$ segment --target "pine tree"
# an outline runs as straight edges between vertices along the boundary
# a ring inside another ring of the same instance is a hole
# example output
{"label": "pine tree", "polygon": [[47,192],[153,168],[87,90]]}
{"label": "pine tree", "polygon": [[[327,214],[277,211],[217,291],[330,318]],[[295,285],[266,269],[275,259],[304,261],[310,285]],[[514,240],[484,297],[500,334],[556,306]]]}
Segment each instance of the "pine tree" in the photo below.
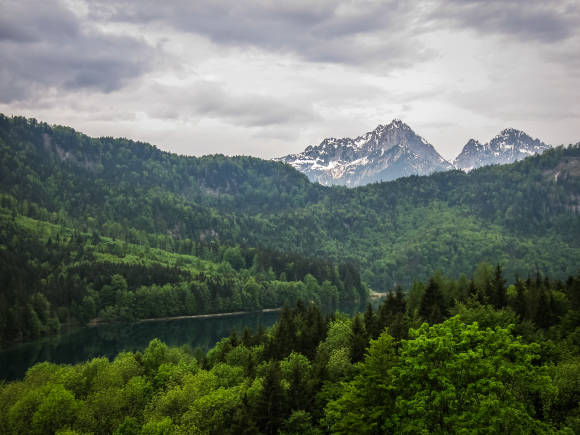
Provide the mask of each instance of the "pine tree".
{"label": "pine tree", "polygon": [[378,312],[378,330],[382,331],[389,326],[391,322],[392,316],[396,310],[397,302],[394,295],[392,291],[389,291],[386,298],[383,302],[379,307]]}
{"label": "pine tree", "polygon": [[360,315],[357,315],[353,318],[351,327],[352,331],[351,361],[354,363],[361,361],[363,359],[366,347],[368,345],[367,334],[365,330],[363,322]]}
{"label": "pine tree", "polygon": [[368,338],[374,338],[378,337],[379,333],[377,320],[377,316],[374,312],[372,305],[368,302],[364,317],[365,329],[367,333]]}
{"label": "pine tree", "polygon": [[405,313],[407,309],[406,299],[401,286],[397,285],[395,293],[395,297],[396,313]]}
{"label": "pine tree", "polygon": [[430,323],[439,323],[443,321],[447,314],[446,304],[438,283],[432,278],[431,278],[421,300],[419,310],[419,314],[422,318],[424,320]]}
{"label": "pine tree", "polygon": [[551,310],[550,299],[547,291],[542,288],[539,293],[538,304],[535,317],[535,321],[536,325],[542,328],[547,328],[550,326],[550,322],[552,315]]}
{"label": "pine tree", "polygon": [[261,431],[265,434],[269,435],[277,434],[279,429],[287,415],[285,392],[281,384],[282,375],[279,362],[275,361],[271,361],[268,366],[266,375],[263,382],[263,389],[257,401],[255,409],[255,418]]}
{"label": "pine tree", "polygon": [[491,284],[492,294],[493,298],[492,300],[493,304],[496,309],[504,308],[507,304],[507,290],[505,286],[506,281],[503,277],[501,265],[497,264],[494,278]]}
{"label": "pine tree", "polygon": [[524,284],[519,278],[516,278],[515,289],[516,287],[516,297],[514,302],[513,309],[520,318],[522,320],[526,319],[527,315],[526,316],[527,310],[527,303]]}

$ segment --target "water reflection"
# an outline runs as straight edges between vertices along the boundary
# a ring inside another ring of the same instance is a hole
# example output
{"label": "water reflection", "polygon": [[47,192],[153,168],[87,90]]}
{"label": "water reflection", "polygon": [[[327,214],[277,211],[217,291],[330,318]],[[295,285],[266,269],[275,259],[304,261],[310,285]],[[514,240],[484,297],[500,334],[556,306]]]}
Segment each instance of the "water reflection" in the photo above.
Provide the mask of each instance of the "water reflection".
{"label": "water reflection", "polygon": [[[170,346],[190,345],[193,349],[198,346],[205,350],[211,349],[221,338],[229,335],[232,330],[242,331],[246,326],[255,332],[260,326],[267,328],[273,325],[279,318],[279,312],[257,312],[228,317],[169,320],[129,324],[123,323],[104,325],[88,328],[81,328],[50,337],[18,345],[0,352],[0,379],[12,380],[22,378],[29,367],[38,362],[47,361],[63,364],[73,364],[101,356],[112,358],[122,351],[131,351],[144,350],[152,338],[158,338]],[[357,305],[339,307],[340,311],[350,314],[365,308]],[[335,311],[331,307],[324,310],[324,312]]]}

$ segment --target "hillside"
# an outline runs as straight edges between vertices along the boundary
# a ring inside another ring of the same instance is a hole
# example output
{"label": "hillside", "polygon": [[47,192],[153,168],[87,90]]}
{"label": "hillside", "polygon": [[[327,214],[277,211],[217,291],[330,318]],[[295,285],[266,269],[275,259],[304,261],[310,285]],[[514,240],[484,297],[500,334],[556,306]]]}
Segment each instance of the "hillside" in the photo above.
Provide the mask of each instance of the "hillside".
{"label": "hillside", "polygon": [[80,324],[98,321],[133,321],[142,319],[277,308],[285,304],[293,304],[299,299],[313,301],[328,307],[336,307],[339,302],[353,303],[366,299],[368,289],[361,283],[357,268],[348,264],[335,265],[322,260],[247,248],[221,246],[188,240],[173,243],[170,238],[157,237],[139,244],[79,232],[68,227],[14,214],[16,207],[5,207],[11,200],[2,196],[0,213],[0,345],[32,338],[58,331],[62,322]]}
{"label": "hillside", "polygon": [[470,172],[452,171],[421,177],[414,176],[352,189],[311,184],[304,175],[285,164],[246,157],[209,156],[198,158],[172,155],[147,144],[121,139],[103,138],[93,139],[65,127],[52,127],[34,120],[2,117],[0,121],[0,187],[6,207],[25,216],[140,245],[158,240],[171,250],[185,240],[226,245],[243,245],[324,258],[337,262],[351,261],[360,264],[361,276],[373,289],[382,291],[399,284],[406,286],[416,279],[425,279],[436,269],[452,276],[471,271],[480,261],[502,264],[509,280],[518,272],[522,277],[537,270],[555,277],[564,277],[577,271],[580,254],[580,227],[577,212],[580,205],[580,181],[573,165],[580,159],[580,147],[558,148],[511,165],[479,168]]}

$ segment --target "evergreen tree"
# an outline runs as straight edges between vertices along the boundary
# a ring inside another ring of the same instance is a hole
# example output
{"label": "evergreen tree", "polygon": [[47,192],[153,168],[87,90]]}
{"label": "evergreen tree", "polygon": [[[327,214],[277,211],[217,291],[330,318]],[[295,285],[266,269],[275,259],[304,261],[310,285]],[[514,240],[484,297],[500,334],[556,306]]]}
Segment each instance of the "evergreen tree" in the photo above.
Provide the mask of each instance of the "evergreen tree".
{"label": "evergreen tree", "polygon": [[268,365],[266,375],[263,382],[263,389],[257,401],[254,412],[255,418],[259,428],[264,434],[271,435],[276,434],[287,416],[286,399],[285,392],[281,384],[282,379],[282,375],[279,362],[275,361],[271,361]]}
{"label": "evergreen tree", "polygon": [[550,297],[547,291],[543,288],[541,288],[539,294],[538,304],[535,317],[535,321],[536,325],[542,328],[548,328],[551,324],[552,313],[551,310]]}
{"label": "evergreen tree", "polygon": [[351,358],[352,363],[358,362],[362,360],[364,356],[366,346],[368,345],[367,332],[365,331],[364,324],[361,318],[361,315],[355,315],[351,323],[352,333]]}
{"label": "evergreen tree", "polygon": [[505,286],[506,281],[503,277],[501,265],[497,264],[494,277],[491,284],[492,294],[493,298],[491,300],[493,304],[496,309],[504,308],[507,304],[507,290]]}
{"label": "evergreen tree", "polygon": [[317,348],[320,342],[324,340],[327,330],[327,324],[325,323],[320,310],[315,304],[310,304],[306,313],[306,327],[304,333],[304,346],[301,352],[310,359],[314,359]]}
{"label": "evergreen tree", "polygon": [[368,303],[365,311],[364,316],[365,329],[367,333],[367,338],[374,338],[378,337],[379,333],[377,317],[374,311],[371,303]]}
{"label": "evergreen tree", "polygon": [[519,316],[520,320],[526,319],[527,315],[527,303],[525,291],[524,282],[518,278],[516,278],[515,288],[516,290],[516,294],[514,302],[512,308],[517,315]]}
{"label": "evergreen tree", "polygon": [[443,321],[447,315],[447,311],[444,297],[440,289],[438,282],[432,278],[431,278],[421,300],[419,310],[419,314],[423,320],[429,323],[438,323]]}
{"label": "evergreen tree", "polygon": [[397,285],[395,293],[395,299],[396,313],[405,313],[407,310],[407,305],[405,296],[402,287],[399,285]]}

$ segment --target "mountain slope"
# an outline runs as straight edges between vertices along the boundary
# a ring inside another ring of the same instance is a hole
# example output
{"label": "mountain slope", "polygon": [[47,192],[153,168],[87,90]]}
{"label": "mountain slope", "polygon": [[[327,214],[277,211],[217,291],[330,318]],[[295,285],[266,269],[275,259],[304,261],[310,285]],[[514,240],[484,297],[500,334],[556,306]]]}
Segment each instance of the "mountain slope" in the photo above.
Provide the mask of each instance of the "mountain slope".
{"label": "mountain slope", "polygon": [[425,177],[411,177],[350,189],[340,186],[326,187],[308,182],[304,175],[282,163],[245,157],[231,158],[222,156],[184,157],[162,152],[151,145],[113,138],[93,139],[65,127],[55,127],[22,118],[0,117],[0,197],[15,213],[50,222],[63,223],[76,230],[171,250],[187,250],[187,240],[218,246],[225,243],[264,248],[326,258],[335,262],[354,261],[360,265],[362,279],[376,290],[385,290],[396,284],[407,285],[415,279],[425,279],[437,269],[452,277],[468,272],[480,261],[504,264],[506,277],[525,276],[539,268],[541,272],[556,277],[563,277],[577,271],[580,252],[580,179],[576,164],[580,163],[580,146],[555,149],[510,165],[482,167],[466,174],[461,171],[448,171]]}
{"label": "mountain slope", "polygon": [[462,169],[468,171],[482,166],[494,164],[505,164],[520,160],[535,154],[540,154],[552,147],[537,139],[533,139],[523,131],[512,129],[506,129],[502,131],[488,143],[482,144],[478,141],[474,139],[470,139],[464,147],[462,151],[456,158],[453,163],[456,168]]}
{"label": "mountain slope", "polygon": [[325,185],[339,184],[353,187],[380,181],[387,181],[410,175],[427,175],[437,171],[452,169],[452,165],[440,156],[432,145],[416,134],[410,127],[399,120],[393,120],[389,125],[380,125],[374,130],[354,139],[348,138],[327,138],[316,147],[308,146],[303,153],[286,156],[278,159],[291,165],[308,176],[310,180]]}

